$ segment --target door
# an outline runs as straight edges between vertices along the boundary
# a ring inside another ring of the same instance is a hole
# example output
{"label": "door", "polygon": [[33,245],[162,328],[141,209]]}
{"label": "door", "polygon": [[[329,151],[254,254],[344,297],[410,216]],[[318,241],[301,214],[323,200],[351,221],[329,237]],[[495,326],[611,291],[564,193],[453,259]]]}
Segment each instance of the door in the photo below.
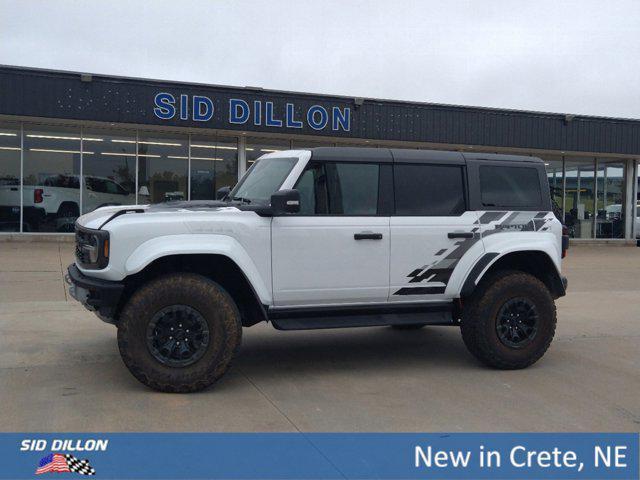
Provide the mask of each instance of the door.
{"label": "door", "polygon": [[398,163],[394,165],[395,215],[391,217],[390,282],[389,301],[395,302],[436,301],[447,300],[457,295],[460,279],[483,253],[476,211],[467,211],[466,205],[464,164],[460,164]]}
{"label": "door", "polygon": [[272,262],[274,302],[276,306],[328,305],[332,304],[387,302],[389,282],[389,216],[384,214],[380,196],[382,178],[380,165],[374,163],[342,162],[312,162],[307,166],[296,186],[302,197],[300,214],[276,217],[272,220]]}

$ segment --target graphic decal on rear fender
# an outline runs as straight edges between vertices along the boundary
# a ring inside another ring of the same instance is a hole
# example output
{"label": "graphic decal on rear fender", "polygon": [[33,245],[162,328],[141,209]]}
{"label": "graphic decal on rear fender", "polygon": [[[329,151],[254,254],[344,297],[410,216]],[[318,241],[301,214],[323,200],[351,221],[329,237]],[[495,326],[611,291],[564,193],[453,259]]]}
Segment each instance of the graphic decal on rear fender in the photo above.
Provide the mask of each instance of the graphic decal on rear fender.
{"label": "graphic decal on rear fender", "polygon": [[[488,212],[479,212],[479,218],[470,231],[474,237],[460,240],[454,243],[450,248],[442,249],[435,253],[437,259],[430,264],[424,265],[411,271],[407,276],[409,285],[399,289],[392,295],[416,295],[443,294],[454,270],[465,253],[482,238],[493,234],[517,231],[547,231],[554,218],[553,212],[543,211],[539,212],[521,211],[490,211]],[[480,225],[484,226],[480,233]],[[420,286],[410,285],[420,283]]]}

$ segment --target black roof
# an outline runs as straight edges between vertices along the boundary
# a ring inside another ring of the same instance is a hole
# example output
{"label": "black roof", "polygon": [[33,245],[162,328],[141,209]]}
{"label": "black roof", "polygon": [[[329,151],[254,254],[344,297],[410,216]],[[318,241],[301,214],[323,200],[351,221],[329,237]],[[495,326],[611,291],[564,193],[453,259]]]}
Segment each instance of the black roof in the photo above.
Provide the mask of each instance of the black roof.
{"label": "black roof", "polygon": [[541,159],[536,157],[504,154],[472,153],[436,150],[396,149],[380,148],[338,147],[318,147],[309,149],[312,153],[312,160],[321,161],[360,162],[391,163],[447,163],[464,164],[468,160],[479,160],[521,162],[544,163]]}

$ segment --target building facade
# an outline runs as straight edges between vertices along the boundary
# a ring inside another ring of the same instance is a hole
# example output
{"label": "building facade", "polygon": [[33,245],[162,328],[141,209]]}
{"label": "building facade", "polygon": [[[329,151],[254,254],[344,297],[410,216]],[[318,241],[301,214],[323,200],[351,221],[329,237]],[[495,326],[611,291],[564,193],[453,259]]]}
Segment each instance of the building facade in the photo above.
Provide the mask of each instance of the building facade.
{"label": "building facade", "polygon": [[635,120],[320,95],[116,77],[0,66],[0,234],[72,233],[75,217],[103,205],[145,203],[184,199],[214,199],[217,188],[233,185],[260,155],[282,149],[340,145],[434,149],[533,155],[544,159],[556,208],[574,239],[628,241],[640,234],[638,216],[638,161],[640,157],[640,121]]}

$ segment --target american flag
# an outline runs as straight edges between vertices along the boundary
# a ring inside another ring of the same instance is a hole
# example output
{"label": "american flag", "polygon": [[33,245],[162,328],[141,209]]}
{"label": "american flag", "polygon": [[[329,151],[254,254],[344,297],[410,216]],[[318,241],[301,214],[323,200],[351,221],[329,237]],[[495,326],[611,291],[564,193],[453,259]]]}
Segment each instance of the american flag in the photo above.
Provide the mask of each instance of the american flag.
{"label": "american flag", "polygon": [[38,474],[42,474],[52,472],[64,473],[67,472],[74,472],[83,475],[95,475],[95,471],[86,459],[80,460],[69,454],[52,453],[42,458],[35,473]]}
{"label": "american flag", "polygon": [[54,454],[52,453],[42,458],[39,463],[38,467],[35,473],[38,474],[42,474],[50,472],[70,472],[68,464],[64,455],[59,453]]}

